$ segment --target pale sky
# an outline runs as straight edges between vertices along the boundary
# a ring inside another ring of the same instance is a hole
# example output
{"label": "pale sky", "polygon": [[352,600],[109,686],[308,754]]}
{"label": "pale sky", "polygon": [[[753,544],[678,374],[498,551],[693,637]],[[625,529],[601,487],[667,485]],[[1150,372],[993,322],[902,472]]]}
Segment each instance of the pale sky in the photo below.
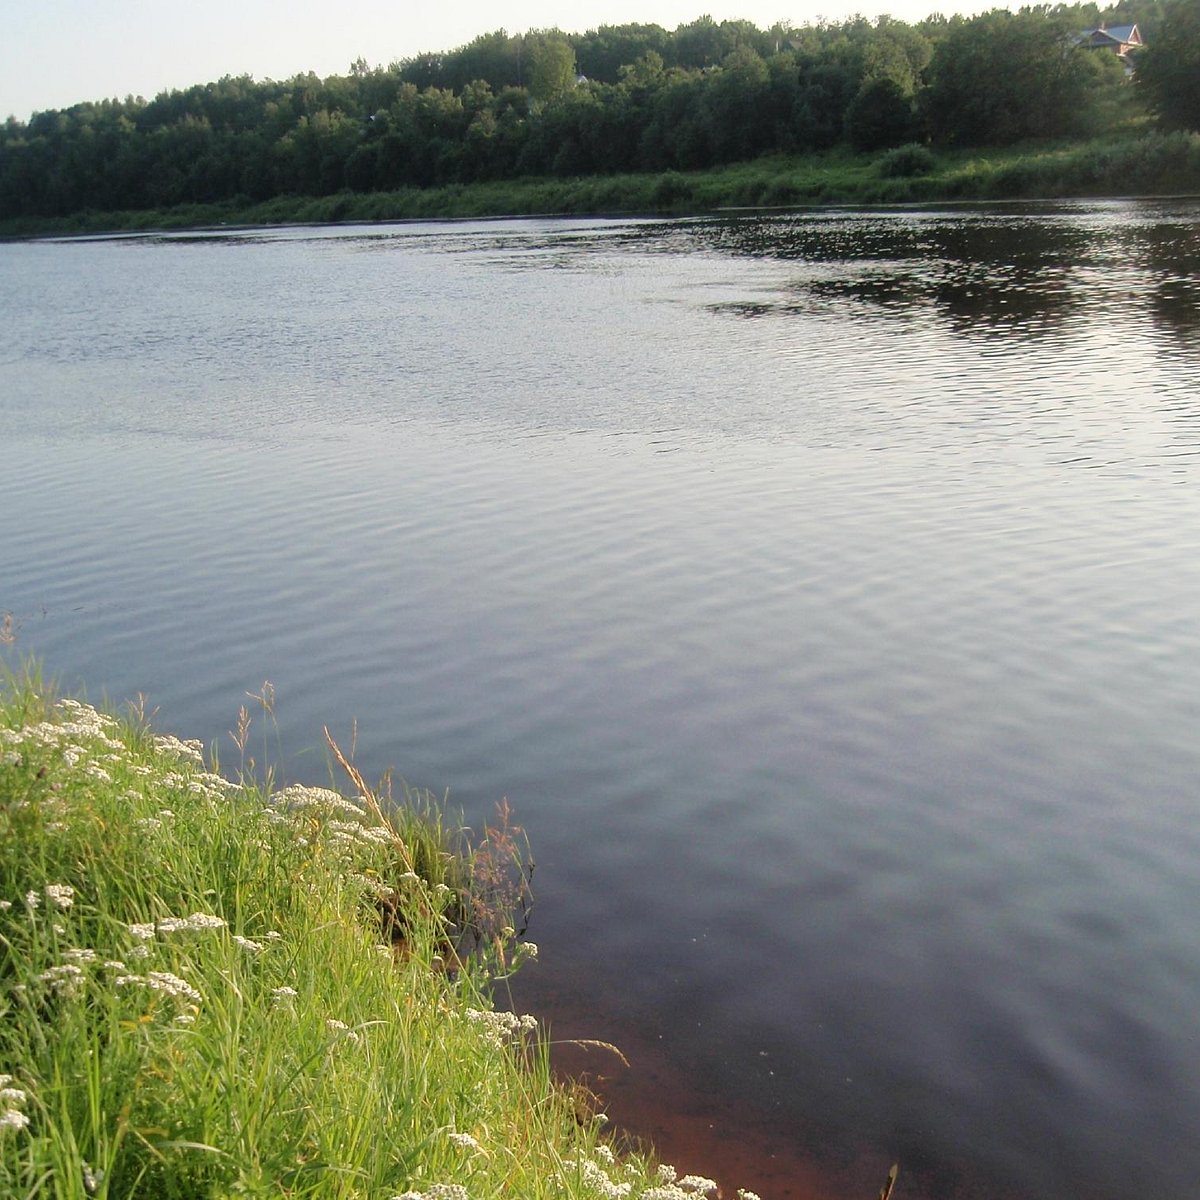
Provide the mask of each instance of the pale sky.
{"label": "pale sky", "polygon": [[343,74],[359,55],[374,67],[427,50],[451,50],[481,33],[503,28],[512,33],[554,25],[572,33],[605,24],[655,22],[670,30],[707,12],[716,20],[743,18],[765,28],[782,19],[799,25],[861,13],[869,18],[885,13],[906,21],[917,21],[935,11],[972,13],[1004,4],[999,0],[574,0],[339,0],[0,0],[0,121],[12,114],[25,121],[35,111],[66,107],[80,101],[141,94],[148,99],[163,90],[212,81],[227,74],[279,79],[310,70],[320,75]]}

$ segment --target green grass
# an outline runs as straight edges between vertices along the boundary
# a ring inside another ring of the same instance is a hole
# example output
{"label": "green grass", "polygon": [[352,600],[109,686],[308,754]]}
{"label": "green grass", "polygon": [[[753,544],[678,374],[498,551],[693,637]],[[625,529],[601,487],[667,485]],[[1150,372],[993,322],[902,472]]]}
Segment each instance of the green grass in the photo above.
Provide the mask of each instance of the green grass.
{"label": "green grass", "polygon": [[413,796],[393,809],[356,785],[349,800],[325,789],[294,787],[270,792],[207,770],[198,746],[155,734],[137,714],[118,719],[72,700],[53,701],[39,682],[22,677],[0,686],[0,1075],[0,1195],[8,1197],[146,1197],[155,1200],[265,1196],[382,1199],[410,1194],[445,1198],[622,1196],[693,1200],[708,1181],[669,1182],[641,1155],[616,1156],[600,1136],[601,1121],[550,1073],[546,1040],[532,1019],[496,1012],[491,1001],[499,981],[537,950],[514,935],[511,904],[523,897],[519,843],[505,821],[479,845],[466,846],[429,800]]}
{"label": "green grass", "polygon": [[682,214],[737,208],[924,203],[946,200],[1041,199],[1200,193],[1200,134],[1163,134],[1127,125],[1120,135],[1066,143],[1041,143],[991,150],[931,151],[928,169],[897,176],[890,153],[856,154],[844,149],[803,156],[772,156],[703,171],[653,173],[559,179],[537,178],[363,194],[342,193],[323,197],[282,196],[256,204],[232,202],[149,211],[107,213],[85,212],[62,218],[29,218],[0,221],[0,237],[161,229],[533,215]]}

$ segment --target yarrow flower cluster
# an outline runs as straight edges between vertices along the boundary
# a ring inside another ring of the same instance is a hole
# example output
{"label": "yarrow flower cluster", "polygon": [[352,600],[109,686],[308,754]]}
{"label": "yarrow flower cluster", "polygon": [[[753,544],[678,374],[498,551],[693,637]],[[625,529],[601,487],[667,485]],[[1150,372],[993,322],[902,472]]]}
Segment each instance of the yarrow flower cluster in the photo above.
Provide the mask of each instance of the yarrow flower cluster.
{"label": "yarrow flower cluster", "polygon": [[74,963],[65,963],[50,968],[38,975],[36,979],[55,992],[70,997],[77,995],[84,985],[85,974],[81,967]]}
{"label": "yarrow flower cluster", "polygon": [[144,986],[152,990],[162,992],[171,997],[186,999],[196,1003],[202,1000],[201,993],[179,977],[169,972],[150,972],[146,975],[119,975],[115,981],[117,987],[136,986]]}
{"label": "yarrow flower cluster", "polygon": [[634,1185],[629,1180],[613,1181],[603,1166],[589,1159],[568,1159],[563,1162],[564,1169],[575,1172],[586,1186],[606,1200],[623,1200],[631,1194]]}
{"label": "yarrow flower cluster", "polygon": [[[686,1175],[680,1179],[674,1167],[667,1164],[661,1164],[658,1168],[659,1185],[648,1188],[640,1194],[639,1200],[697,1200],[707,1194],[718,1190],[718,1185],[714,1180],[698,1175]],[[747,1193],[743,1200],[758,1200],[752,1193]]]}
{"label": "yarrow flower cluster", "polygon": [[431,1185],[424,1191],[411,1190],[390,1198],[390,1200],[470,1200],[469,1194],[465,1186],[457,1184],[436,1183]]}
{"label": "yarrow flower cluster", "polygon": [[464,1013],[465,1018],[483,1031],[488,1042],[497,1047],[502,1046],[526,1033],[531,1033],[537,1030],[537,1019],[530,1015],[519,1015],[505,1011],[480,1010],[469,1008]]}
{"label": "yarrow flower cluster", "polygon": [[156,922],[132,923],[126,926],[129,933],[135,940],[146,942],[153,940],[156,933],[164,935],[179,933],[221,929],[227,927],[227,922],[221,917],[211,914],[196,912],[186,917],[169,917],[161,919]]}
{"label": "yarrow flower cluster", "polygon": [[274,793],[269,802],[273,808],[286,812],[301,812],[314,810],[324,813],[341,812],[360,817],[367,815],[363,807],[330,789],[293,784]]}
{"label": "yarrow flower cluster", "polygon": [[182,740],[171,734],[155,735],[153,740],[156,748],[161,752],[193,762],[200,766],[203,762],[203,743],[197,740]]}
{"label": "yarrow flower cluster", "polygon": [[0,1130],[7,1129],[21,1130],[29,1125],[29,1117],[21,1110],[27,1100],[27,1094],[23,1089],[13,1086],[13,1077],[8,1074],[0,1074]]}

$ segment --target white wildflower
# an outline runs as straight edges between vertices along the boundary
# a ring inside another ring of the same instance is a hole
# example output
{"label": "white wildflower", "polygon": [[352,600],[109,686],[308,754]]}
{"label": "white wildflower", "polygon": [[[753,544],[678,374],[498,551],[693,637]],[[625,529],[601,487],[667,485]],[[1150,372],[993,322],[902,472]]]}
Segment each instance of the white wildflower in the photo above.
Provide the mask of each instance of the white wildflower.
{"label": "white wildflower", "polygon": [[152,831],[161,829],[163,825],[162,821],[154,817],[146,817],[137,819],[133,823],[135,828]]}
{"label": "white wildflower", "polygon": [[53,990],[69,996],[75,996],[81,987],[84,979],[84,972],[80,967],[72,963],[66,963],[48,969],[37,976],[38,980],[46,984]]}
{"label": "white wildflower", "polygon": [[0,764],[8,766],[20,766],[22,759],[20,753],[16,751],[8,751],[0,756]]}
{"label": "white wildflower", "polygon": [[116,971],[127,971],[126,965],[123,961],[117,960],[105,960],[101,965],[106,969]]}
{"label": "white wildflower", "polygon": [[10,1086],[6,1086],[0,1089],[0,1103],[10,1108],[22,1106],[27,1100],[27,1093],[22,1089]]}
{"label": "white wildflower", "polygon": [[480,1146],[475,1137],[468,1133],[452,1132],[447,1135],[449,1141],[458,1146],[465,1149],[479,1150]]}
{"label": "white wildflower", "polygon": [[41,899],[37,892],[31,890],[25,894],[25,903],[30,910],[36,910],[40,907]]}
{"label": "white wildflower", "polygon": [[264,940],[269,941],[280,941],[283,935],[277,930],[269,930],[264,936]]}
{"label": "white wildflower", "polygon": [[717,1190],[717,1183],[710,1179],[696,1175],[687,1175],[676,1181],[676,1185],[679,1189],[699,1194]]}
{"label": "white wildflower", "polygon": [[615,1156],[611,1148],[607,1145],[603,1144],[599,1144],[594,1149],[595,1157],[609,1166],[615,1165]]}
{"label": "white wildflower", "polygon": [[505,1011],[480,1010],[469,1008],[464,1013],[467,1020],[481,1029],[487,1041],[494,1046],[499,1047],[505,1044],[518,1034],[521,1028],[521,1020],[515,1014]]}
{"label": "white wildflower", "polygon": [[591,1191],[599,1194],[607,1200],[621,1200],[629,1195],[632,1189],[632,1183],[628,1181],[618,1183],[611,1180],[601,1166],[589,1159],[575,1160],[564,1160],[564,1167],[577,1172],[584,1183]]}
{"label": "white wildflower", "polygon": [[406,871],[398,877],[398,881],[405,882],[419,882],[420,878],[414,871]]}
{"label": "white wildflower", "polygon": [[143,943],[131,948],[127,956],[138,960],[149,958],[151,954],[151,946]]}
{"label": "white wildflower", "polygon": [[256,954],[262,952],[264,948],[262,944],[240,935],[235,934],[232,939],[237,945],[251,953]]}
{"label": "white wildflower", "polygon": [[142,941],[153,940],[155,933],[155,925],[152,923],[132,923],[127,926],[129,933],[136,939]]}
{"label": "white wildflower", "polygon": [[758,1194],[747,1189],[738,1189],[737,1195],[739,1200],[760,1200]]}
{"label": "white wildflower", "polygon": [[159,751],[192,761],[199,765],[203,763],[203,743],[197,740],[182,740],[170,734],[154,736],[154,745]]}
{"label": "white wildflower", "polygon": [[88,948],[69,948],[63,952],[62,957],[67,962],[87,965],[97,961],[98,955],[94,949]]}
{"label": "white wildflower", "polygon": [[195,1023],[196,1018],[194,1014],[185,1013],[179,1015],[174,1018],[174,1023],[183,1026],[189,1026]]}
{"label": "white wildflower", "polygon": [[45,893],[47,900],[62,911],[70,910],[74,902],[74,889],[70,885],[60,884],[51,884],[46,886]]}
{"label": "white wildflower", "polygon": [[6,1087],[12,1083],[14,1077],[10,1074],[0,1074],[0,1087]]}
{"label": "white wildflower", "polygon": [[286,985],[273,989],[272,995],[277,1005],[289,1002],[298,995],[297,990],[289,986]]}
{"label": "white wildflower", "polygon": [[533,942],[527,941],[521,944],[521,948],[525,956],[532,959],[538,958],[538,945]]}
{"label": "white wildflower", "polygon": [[93,1194],[97,1191],[105,1176],[104,1170],[97,1168],[92,1168],[85,1160],[81,1165],[85,1189],[89,1194]]}
{"label": "white wildflower", "polygon": [[14,1109],[10,1109],[0,1114],[0,1129],[10,1128],[19,1130],[27,1127],[30,1122],[28,1117],[24,1114]]}
{"label": "white wildflower", "polygon": [[366,814],[361,806],[330,789],[300,785],[289,785],[273,795],[270,800],[271,806],[287,811],[293,812],[311,809],[342,812],[361,817]]}
{"label": "white wildflower", "polygon": [[195,931],[224,928],[228,923],[222,918],[215,915],[198,912],[194,912],[187,917],[167,917],[156,922],[155,929],[162,934],[168,934],[186,931]]}
{"label": "white wildflower", "polygon": [[426,1200],[469,1200],[469,1194],[465,1186],[457,1184],[434,1183],[425,1192]]}
{"label": "white wildflower", "polygon": [[0,900],[0,911],[9,911],[12,907],[12,902],[6,899],[4,900]]}
{"label": "white wildflower", "polygon": [[677,1176],[677,1172],[675,1168],[668,1164],[660,1164],[657,1169],[657,1174],[660,1181],[670,1184],[676,1180]]}
{"label": "white wildflower", "polygon": [[352,1042],[356,1042],[360,1041],[360,1036],[358,1032],[350,1028],[346,1023],[334,1018],[330,1018],[326,1020],[326,1027],[332,1033],[339,1035],[344,1039]]}
{"label": "white wildflower", "polygon": [[150,972],[147,980],[148,986],[155,990],[162,991],[173,997],[183,997],[198,1003],[202,998],[199,992],[184,980],[169,972]]}
{"label": "white wildflower", "polygon": [[111,776],[104,768],[94,763],[90,763],[84,766],[84,774],[101,782],[108,783],[112,782]]}

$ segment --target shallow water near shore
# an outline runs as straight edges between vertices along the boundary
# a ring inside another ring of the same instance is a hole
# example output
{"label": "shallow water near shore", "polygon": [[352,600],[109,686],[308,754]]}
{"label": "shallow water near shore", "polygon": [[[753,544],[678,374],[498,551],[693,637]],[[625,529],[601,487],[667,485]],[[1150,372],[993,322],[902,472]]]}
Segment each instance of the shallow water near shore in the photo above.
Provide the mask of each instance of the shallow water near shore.
{"label": "shallow water near shore", "polygon": [[229,735],[245,692],[275,683],[279,737],[258,714],[249,749],[308,782],[324,779],[323,722],[346,744],[356,719],[359,766],[449,793],[475,825],[506,795],[534,845],[538,962],[514,982],[514,1002],[546,1014],[564,1039],[603,1038],[626,1048],[629,1069],[600,1064],[615,1120],[679,1150],[679,1164],[773,1196],[874,1195],[897,1160],[903,1195],[1120,1199],[1184,1195],[1200,1172],[1200,940],[1194,919],[1200,900],[1200,204],[1168,201],[632,221],[515,221],[152,236],[0,245],[1,611],[15,615],[14,656],[34,653],[64,685],[120,700],[144,692],[163,727],[218,743],[225,767],[239,763]]}

